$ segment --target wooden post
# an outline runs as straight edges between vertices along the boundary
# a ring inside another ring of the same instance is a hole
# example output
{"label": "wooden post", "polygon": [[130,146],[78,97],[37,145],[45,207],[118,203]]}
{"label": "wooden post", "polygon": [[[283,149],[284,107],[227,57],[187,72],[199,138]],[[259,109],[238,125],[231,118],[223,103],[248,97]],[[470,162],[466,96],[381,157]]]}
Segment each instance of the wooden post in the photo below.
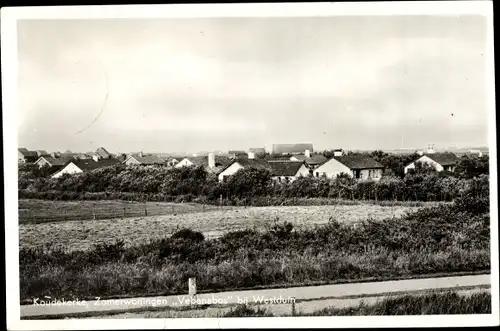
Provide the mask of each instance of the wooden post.
{"label": "wooden post", "polygon": [[172,204],[171,209],[173,215],[174,213],[174,207]]}
{"label": "wooden post", "polygon": [[294,316],[296,315],[295,298],[295,297],[292,298],[292,304],[291,306],[292,312],[291,311],[293,317]]}
{"label": "wooden post", "polygon": [[93,207],[92,211],[93,209],[93,220],[96,220],[95,208]]}
{"label": "wooden post", "polygon": [[190,296],[195,296],[196,294],[196,278],[194,277],[190,277],[188,281],[188,292]]}
{"label": "wooden post", "polygon": [[127,217],[126,216],[126,209],[124,206],[123,211],[123,218]]}
{"label": "wooden post", "polygon": [[144,209],[145,207],[144,211],[145,209],[145,216],[147,216],[147,208],[145,205]]}

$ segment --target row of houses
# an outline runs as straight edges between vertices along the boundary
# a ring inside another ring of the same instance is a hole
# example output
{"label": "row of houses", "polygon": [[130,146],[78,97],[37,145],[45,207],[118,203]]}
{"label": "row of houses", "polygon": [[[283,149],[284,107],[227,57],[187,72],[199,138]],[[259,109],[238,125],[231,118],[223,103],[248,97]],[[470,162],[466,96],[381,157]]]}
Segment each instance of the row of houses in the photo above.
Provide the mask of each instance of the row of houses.
{"label": "row of houses", "polygon": [[[384,172],[384,166],[366,154],[347,154],[341,149],[335,150],[333,157],[328,159],[322,155],[312,153],[312,145],[304,144],[296,144],[276,149],[276,153],[292,155],[287,157],[272,159],[262,159],[255,156],[266,152],[262,149],[249,149],[248,152],[242,151],[232,151],[226,156],[209,153],[205,156],[170,157],[162,158],[156,155],[140,153],[125,155],[113,155],[101,146],[94,152],[81,154],[69,152],[48,154],[44,151],[29,151],[23,148],[19,148],[19,163],[39,157],[34,163],[39,166],[50,166],[54,171],[52,177],[56,178],[66,174],[74,174],[92,170],[103,167],[120,164],[127,166],[139,165],[154,166],[159,165],[178,168],[193,166],[201,166],[209,172],[217,175],[219,181],[223,181],[241,169],[249,167],[263,167],[270,171],[274,180],[281,181],[292,181],[302,176],[308,176],[334,178],[343,173],[360,180],[380,180]],[[435,153],[433,148],[429,148],[426,153],[422,153],[419,159],[407,165],[404,170],[405,174],[415,168],[415,164],[419,162],[431,165],[438,171],[447,171],[454,172],[458,157],[452,153]],[[311,148],[298,153],[303,148]]]}

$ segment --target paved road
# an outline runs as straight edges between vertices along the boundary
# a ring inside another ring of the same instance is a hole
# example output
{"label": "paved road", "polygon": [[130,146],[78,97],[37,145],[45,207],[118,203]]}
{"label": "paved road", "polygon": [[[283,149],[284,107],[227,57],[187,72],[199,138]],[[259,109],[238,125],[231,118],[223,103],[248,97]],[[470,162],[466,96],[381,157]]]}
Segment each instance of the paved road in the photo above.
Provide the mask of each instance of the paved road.
{"label": "paved road", "polygon": [[487,285],[491,285],[491,275],[474,275],[468,276],[446,277],[362,283],[358,283],[273,289],[249,291],[240,291],[198,294],[193,298],[188,295],[184,295],[103,300],[66,302],[59,304],[51,304],[45,305],[39,304],[21,305],[21,317],[49,315],[64,315],[68,314],[109,312],[158,307],[180,307],[199,304],[217,304],[222,305],[242,303],[259,303],[263,304],[276,303],[291,303],[292,297],[297,301],[320,299],[331,299],[354,296],[372,296],[400,292],[409,292],[436,289],[444,289]]}
{"label": "paved road", "polygon": [[[83,317],[85,319],[99,319],[103,318],[122,319],[153,318],[215,318],[223,316],[235,307],[228,306],[220,307],[208,307],[210,308],[188,310],[166,309],[153,311],[129,312],[110,315],[103,315]],[[338,309],[356,307],[363,302],[364,304],[371,305],[375,304],[389,296],[377,296],[375,297],[366,297],[350,299],[331,299],[307,301],[299,302],[295,304],[295,312],[298,314],[304,314],[311,313],[329,307],[334,307]],[[277,317],[292,316],[292,304],[265,304],[259,306]],[[477,293],[484,292],[491,293],[490,289],[478,288],[473,289],[459,290],[455,291],[458,295],[468,296]]]}

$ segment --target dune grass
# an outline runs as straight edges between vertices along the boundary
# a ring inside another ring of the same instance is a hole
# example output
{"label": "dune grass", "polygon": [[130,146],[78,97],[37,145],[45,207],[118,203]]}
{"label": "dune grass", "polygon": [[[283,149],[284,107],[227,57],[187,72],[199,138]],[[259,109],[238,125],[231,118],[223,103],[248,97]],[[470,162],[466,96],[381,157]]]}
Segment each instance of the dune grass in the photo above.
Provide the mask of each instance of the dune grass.
{"label": "dune grass", "polygon": [[[451,291],[442,293],[431,293],[416,295],[411,294],[383,299],[374,304],[370,305],[363,303],[353,307],[339,309],[334,307],[329,307],[309,313],[299,313],[294,316],[363,316],[382,315],[386,316],[405,315],[442,315],[465,314],[491,314],[491,310],[492,298],[490,293],[486,291],[482,292],[463,295]],[[222,315],[221,317],[273,317],[274,315],[267,308],[244,305],[240,305]]]}

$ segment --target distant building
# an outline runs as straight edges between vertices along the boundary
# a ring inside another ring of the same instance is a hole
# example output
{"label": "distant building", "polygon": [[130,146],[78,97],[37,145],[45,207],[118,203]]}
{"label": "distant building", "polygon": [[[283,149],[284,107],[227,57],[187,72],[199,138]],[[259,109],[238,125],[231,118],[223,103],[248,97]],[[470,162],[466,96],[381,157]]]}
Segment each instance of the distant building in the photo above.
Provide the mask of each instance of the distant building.
{"label": "distant building", "polygon": [[286,162],[278,161],[270,162],[268,164],[271,171],[272,179],[279,182],[290,182],[295,180],[300,177],[306,177],[310,175],[309,169],[304,161],[284,161]]}
{"label": "distant building", "polygon": [[48,155],[50,154],[46,152],[48,151],[42,150],[37,150],[36,152],[38,157],[46,155]]}
{"label": "distant building", "polygon": [[30,151],[25,148],[18,148],[18,163],[31,163],[35,162],[38,158],[39,156],[37,152],[35,151]]}
{"label": "distant building", "polygon": [[40,167],[47,166],[52,168],[56,168],[60,167],[61,168],[65,166],[70,162],[75,160],[75,158],[71,157],[61,157],[55,158],[51,156],[44,155],[39,158],[38,159],[34,164]]}
{"label": "distant building", "polygon": [[338,174],[344,173],[356,179],[364,179],[379,180],[382,176],[384,166],[367,155],[354,155],[335,156],[313,170],[313,175],[316,177],[326,176],[328,178],[336,178]]}
{"label": "distant building", "polygon": [[249,152],[253,153],[256,156],[262,156],[266,154],[266,152],[265,148],[249,148]]}
{"label": "distant building", "polygon": [[291,162],[292,161],[301,161],[305,162],[309,169],[314,169],[320,165],[327,161],[327,158],[320,154],[311,155],[309,150],[306,150],[304,155],[294,155],[290,157]]}
{"label": "distant building", "polygon": [[420,158],[409,164],[403,169],[405,174],[416,167],[416,163],[421,163],[429,165],[434,167],[438,172],[442,171],[446,171],[453,172],[459,159],[455,154],[448,152],[442,153],[427,153],[421,156]]}
{"label": "distant building", "polygon": [[100,158],[105,159],[110,159],[112,157],[111,153],[108,152],[104,147],[100,147],[94,152],[99,155]]}
{"label": "distant building", "polygon": [[214,153],[209,153],[208,156],[198,156],[186,157],[182,159],[182,160],[175,164],[174,168],[179,168],[193,166],[201,166],[207,171],[211,173],[217,173],[228,164],[232,161],[227,157],[222,156],[214,155]]}
{"label": "distant building", "polygon": [[76,160],[72,161],[68,164],[62,169],[51,176],[53,178],[57,178],[62,176],[65,174],[77,174],[105,167],[117,165],[122,164],[118,160],[114,159],[103,159],[97,162],[92,159],[86,159],[84,160]]}
{"label": "distant building", "polygon": [[473,155],[477,155],[477,156],[481,157],[483,154],[481,150],[469,150],[468,153]]}
{"label": "distant building", "polygon": [[231,158],[236,158],[242,156],[247,155],[247,152],[240,150],[229,150],[228,152],[228,156]]}
{"label": "distant building", "polygon": [[161,165],[166,164],[165,160],[155,155],[147,155],[140,153],[136,155],[131,155],[127,157],[125,161],[122,162],[126,164],[127,165]]}
{"label": "distant building", "polygon": [[297,144],[273,144],[272,150],[273,154],[303,154],[307,150],[308,150],[313,153],[313,144],[305,143],[301,143]]}
{"label": "distant building", "polygon": [[270,167],[268,162],[264,160],[260,159],[256,159],[245,157],[235,159],[224,167],[224,168],[219,171],[218,176],[219,181],[223,181],[241,169],[249,167],[261,167],[269,169]]}

